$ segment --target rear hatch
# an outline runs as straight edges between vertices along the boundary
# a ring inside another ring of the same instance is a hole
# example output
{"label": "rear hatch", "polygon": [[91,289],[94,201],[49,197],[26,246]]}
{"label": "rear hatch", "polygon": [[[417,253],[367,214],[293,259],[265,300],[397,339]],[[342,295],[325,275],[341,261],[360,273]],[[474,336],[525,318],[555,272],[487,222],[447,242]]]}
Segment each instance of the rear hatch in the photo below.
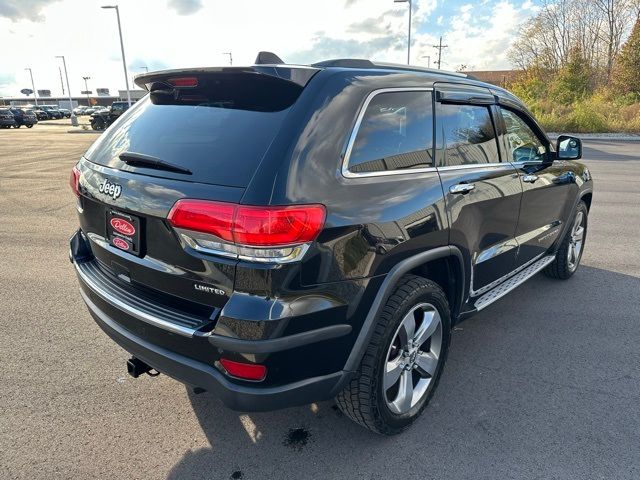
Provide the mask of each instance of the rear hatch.
{"label": "rear hatch", "polygon": [[124,113],[92,146],[78,165],[81,196],[79,202],[81,228],[88,238],[101,268],[138,288],[169,294],[166,301],[222,308],[233,290],[237,260],[201,253],[184,244],[166,219],[177,200],[187,198],[239,203],[252,176],[280,129],[286,116],[315,70],[305,68],[303,73],[278,71],[275,67],[261,67],[185,70],[154,73],[137,77],[136,82],[151,92]]}

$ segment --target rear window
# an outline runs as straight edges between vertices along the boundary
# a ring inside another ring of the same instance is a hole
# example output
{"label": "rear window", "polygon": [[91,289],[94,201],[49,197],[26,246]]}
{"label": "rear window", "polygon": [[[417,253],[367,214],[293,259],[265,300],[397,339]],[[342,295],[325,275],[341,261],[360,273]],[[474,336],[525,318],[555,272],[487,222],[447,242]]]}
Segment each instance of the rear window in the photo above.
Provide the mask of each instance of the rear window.
{"label": "rear window", "polygon": [[[247,185],[259,163],[280,129],[290,107],[299,95],[302,87],[281,80],[259,75],[218,74],[201,76],[197,88],[175,88],[161,82],[154,82],[149,95],[128,109],[90,149],[85,155],[90,161],[114,168],[139,171],[152,175],[213,184],[243,187]],[[117,158],[124,152],[138,153],[155,157],[165,162],[188,169],[192,175],[136,168],[127,165]]]}

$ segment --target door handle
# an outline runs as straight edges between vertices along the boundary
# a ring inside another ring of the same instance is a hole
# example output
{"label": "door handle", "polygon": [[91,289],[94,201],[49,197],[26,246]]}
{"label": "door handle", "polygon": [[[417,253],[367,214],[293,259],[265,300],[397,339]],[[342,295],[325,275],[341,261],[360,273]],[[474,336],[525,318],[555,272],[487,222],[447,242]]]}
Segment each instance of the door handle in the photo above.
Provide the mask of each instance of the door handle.
{"label": "door handle", "polygon": [[475,188],[475,184],[462,183],[461,184],[453,185],[449,188],[450,193],[453,194],[465,194],[469,192]]}
{"label": "door handle", "polygon": [[537,175],[533,174],[529,174],[522,176],[522,181],[525,182],[529,183],[533,183],[538,180],[539,177]]}

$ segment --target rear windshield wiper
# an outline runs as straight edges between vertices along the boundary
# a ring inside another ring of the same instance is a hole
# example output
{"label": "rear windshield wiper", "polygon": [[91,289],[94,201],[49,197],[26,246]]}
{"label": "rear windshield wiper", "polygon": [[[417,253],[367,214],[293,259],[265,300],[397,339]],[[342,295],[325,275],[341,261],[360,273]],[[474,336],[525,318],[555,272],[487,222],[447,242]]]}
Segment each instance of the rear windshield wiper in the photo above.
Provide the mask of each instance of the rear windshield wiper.
{"label": "rear windshield wiper", "polygon": [[133,152],[125,152],[119,155],[120,160],[127,164],[126,165],[144,167],[154,169],[186,174],[193,174],[189,169],[179,166],[173,164],[152,156],[142,154]]}

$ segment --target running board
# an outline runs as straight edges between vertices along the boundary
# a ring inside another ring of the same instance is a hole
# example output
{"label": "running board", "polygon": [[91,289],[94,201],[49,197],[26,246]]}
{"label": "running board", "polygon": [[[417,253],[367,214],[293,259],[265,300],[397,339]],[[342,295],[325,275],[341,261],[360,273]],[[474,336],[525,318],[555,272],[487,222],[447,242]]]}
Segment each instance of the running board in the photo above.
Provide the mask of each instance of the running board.
{"label": "running board", "polygon": [[555,260],[555,255],[550,255],[540,259],[508,279],[485,294],[478,298],[474,305],[477,311],[479,311],[501,298],[510,292],[540,271]]}

